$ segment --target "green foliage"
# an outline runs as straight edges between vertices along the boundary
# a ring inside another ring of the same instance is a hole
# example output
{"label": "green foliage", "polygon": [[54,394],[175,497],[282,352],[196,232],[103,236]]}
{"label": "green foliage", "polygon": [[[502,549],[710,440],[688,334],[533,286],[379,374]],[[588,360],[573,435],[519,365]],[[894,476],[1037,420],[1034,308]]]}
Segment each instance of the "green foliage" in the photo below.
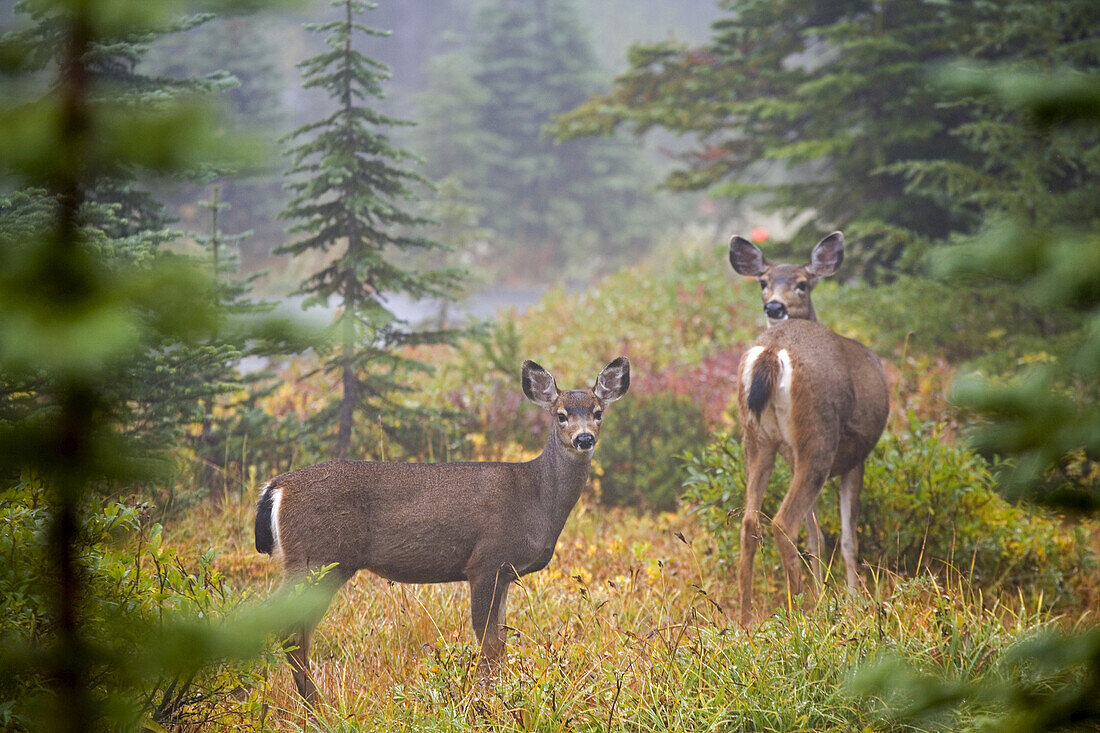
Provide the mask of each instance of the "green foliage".
{"label": "green foliage", "polygon": [[[549,291],[520,317],[520,331],[526,355],[544,365],[575,364],[575,355],[600,355],[608,360],[625,353],[634,361],[641,360],[647,366],[638,376],[661,372],[675,365],[699,364],[708,354],[752,341],[761,326],[758,295],[747,293],[743,300],[731,291],[728,262],[716,251],[709,251],[663,256],[605,277],[582,295],[571,295],[559,289]],[[579,373],[571,378],[588,379],[587,373]]]}
{"label": "green foliage", "polygon": [[[412,331],[386,307],[386,298],[403,293],[415,299],[451,297],[460,274],[448,269],[420,270],[399,266],[392,254],[441,250],[442,245],[414,232],[429,223],[403,207],[414,198],[413,187],[426,181],[403,166],[413,156],[394,146],[384,130],[409,123],[386,116],[365,105],[365,100],[382,98],[388,67],[354,49],[353,40],[360,36],[382,36],[386,33],[362,25],[353,19],[372,5],[358,0],[344,0],[333,3],[344,10],[340,19],[307,27],[326,36],[327,50],[300,63],[305,88],[321,88],[338,103],[336,111],[294,131],[287,139],[299,141],[291,150],[290,189],[294,196],[281,216],[297,222],[288,231],[302,236],[276,251],[283,254],[320,254],[327,258],[323,267],[303,281],[297,293],[307,296],[304,305],[327,305],[340,308],[331,332],[336,346],[325,350],[324,371],[339,378],[340,396],[313,418],[313,428],[326,433],[335,428],[333,455],[347,457],[358,415],[365,415],[367,426],[382,422],[410,422],[425,414],[393,398],[405,389],[409,373],[431,370],[428,364],[401,355],[398,347],[443,342],[453,337],[447,332]],[[327,254],[339,247],[338,257]],[[402,433],[391,431],[391,437],[400,438]]]}
{"label": "green foliage", "polygon": [[[1100,166],[1093,155],[1080,166],[1068,166],[1065,173],[1073,179],[1072,185],[1051,192],[1051,210],[1074,209],[1061,220],[1050,220],[1050,210],[1039,213],[1019,204],[1005,205],[1003,217],[991,218],[968,246],[947,251],[938,262],[939,272],[967,280],[992,280],[1014,283],[1037,308],[1072,311],[1084,324],[1077,337],[1042,361],[1018,371],[1014,378],[1003,384],[976,376],[958,382],[953,397],[961,404],[982,414],[989,421],[974,437],[977,446],[1016,457],[1016,467],[1007,477],[1013,494],[1044,493],[1042,476],[1072,452],[1082,450],[1087,461],[1100,462],[1100,395],[1096,389],[1100,349],[1100,234],[1093,205],[1082,205],[1079,195],[1095,202],[1100,181]],[[1097,100],[1100,96],[1100,74],[1052,76],[1023,75],[1004,70],[977,75],[956,74],[953,82],[1011,111],[1019,108],[1032,121],[1034,137],[1047,146],[1060,146],[1066,134],[1095,140],[1100,130]],[[1046,499],[1093,510],[1100,504],[1095,485],[1046,495]]]}
{"label": "green foliage", "polygon": [[1030,301],[1017,286],[1005,283],[944,281],[926,277],[901,276],[891,283],[877,287],[852,282],[839,287],[824,282],[814,292],[814,300],[823,320],[836,330],[859,339],[885,358],[903,352],[941,355],[953,364],[968,364],[971,368],[998,375],[1013,372],[1021,361],[1040,359],[1078,340],[1083,320],[1080,315],[1064,307],[1040,307]]}
{"label": "green foliage", "polygon": [[[113,0],[98,4],[25,3],[32,25],[3,38],[0,119],[0,175],[9,194],[0,206],[0,393],[4,394],[0,436],[0,475],[5,477],[4,515],[11,518],[12,544],[4,549],[19,562],[5,579],[15,590],[0,661],[7,679],[27,693],[24,705],[3,708],[20,727],[67,731],[137,726],[143,713],[173,720],[197,693],[188,680],[218,680],[219,672],[201,672],[209,661],[257,656],[268,631],[290,620],[287,612],[254,614],[237,625],[217,622],[224,589],[212,570],[193,575],[160,550],[159,539],[138,533],[160,567],[154,586],[143,585],[141,563],[126,571],[144,550],[119,557],[109,548],[115,534],[135,521],[116,504],[97,504],[94,495],[150,478],[148,459],[202,395],[219,392],[224,385],[175,379],[186,372],[196,375],[233,357],[231,345],[206,341],[218,320],[209,282],[192,263],[162,253],[161,245],[170,238],[159,209],[132,181],[193,171],[202,165],[241,165],[255,146],[222,134],[208,108],[182,95],[205,87],[159,85],[132,73],[147,40],[167,28],[180,5]],[[232,673],[210,688],[215,693],[241,681]],[[26,478],[10,497],[6,487],[14,475]]]}
{"label": "green foliage", "polygon": [[[180,642],[169,637],[197,624],[212,629],[223,625],[244,599],[213,566],[213,551],[191,560],[164,543],[163,527],[148,520],[149,508],[93,499],[89,502],[74,551],[85,576],[82,622],[87,630],[84,640],[93,660],[86,670],[85,682],[97,697],[118,699],[110,715],[125,728],[136,728],[150,720],[162,726],[225,724],[243,716],[254,717],[258,707],[255,689],[263,673],[257,665],[227,658],[210,666],[195,665],[177,652],[158,661],[155,655]],[[8,560],[0,566],[0,642],[15,665],[0,681],[0,699],[8,701],[0,711],[0,724],[20,729],[51,719],[49,682],[28,661],[46,648],[59,620],[50,610],[49,589],[57,583],[57,569],[47,561],[50,515],[46,491],[41,481],[27,479],[0,492],[0,520],[5,528],[0,538],[0,554]],[[150,638],[150,627],[160,631]]]}
{"label": "green foliage", "polygon": [[976,707],[990,711],[976,720],[975,730],[1026,733],[1063,730],[1092,730],[1100,720],[1100,627],[1074,634],[1048,629],[1031,634],[1004,650],[987,674],[938,676],[919,672],[893,655],[886,655],[859,670],[850,683],[852,691],[861,696],[876,696],[884,701],[879,719],[894,725],[939,726]]}
{"label": "green foliage", "polygon": [[1092,0],[1030,1],[1008,3],[934,3],[912,0],[884,3],[821,3],[804,0],[722,2],[728,16],[714,23],[712,42],[701,48],[686,48],[665,42],[632,49],[629,71],[619,77],[610,93],[593,97],[557,120],[555,131],[561,138],[608,133],[620,128],[668,130],[695,140],[665,184],[674,189],[707,189],[728,197],[762,192],[766,206],[794,218],[808,211],[820,212],[803,226],[796,241],[810,240],[819,230],[844,228],[849,241],[848,271],[876,281],[916,270],[927,247],[976,230],[986,212],[1006,205],[1023,206],[1047,221],[1084,212],[1092,198],[1077,184],[1096,175],[1093,136],[1066,133],[1051,141],[1036,136],[1024,118],[992,108],[967,90],[946,90],[935,83],[929,70],[957,58],[1004,61],[1058,72],[1096,72],[1099,12]]}
{"label": "green foliage", "polygon": [[707,441],[708,433],[703,414],[692,399],[672,393],[660,393],[632,395],[609,410],[603,427],[610,439],[601,441],[598,456],[601,504],[639,507],[645,509],[667,511],[675,510],[681,481],[681,455]]}
{"label": "green foliage", "polygon": [[[1023,173],[1011,186],[1035,192],[1030,198],[1006,189],[973,242],[943,254],[938,271],[967,279],[992,279],[1014,283],[1039,307],[1076,310],[1086,321],[1079,338],[1042,364],[1026,367],[1006,383],[973,376],[956,384],[953,399],[987,418],[974,437],[976,446],[1016,457],[1016,466],[1005,476],[1012,494],[1027,494],[1045,503],[1095,510],[1100,501],[1095,473],[1100,454],[1100,410],[1096,388],[1100,351],[1100,247],[1095,210],[1098,162],[1094,153],[1081,158],[1063,154],[1083,139],[1095,145],[1100,124],[1100,76],[1095,71],[1095,40],[1066,45],[1073,52],[1092,53],[1092,74],[1024,73],[1017,67],[978,72],[955,70],[953,84],[982,99],[995,113],[983,132],[993,143],[1006,136],[997,124],[1020,114],[1029,145],[1001,150],[990,159],[990,165]],[[1070,633],[1040,635],[1006,652],[1001,666],[1014,674],[975,679],[921,674],[893,658],[863,674],[863,689],[889,696],[891,719],[918,723],[977,704],[991,703],[999,713],[987,729],[1026,731],[1094,729],[1100,720],[1100,632],[1094,627]],[[1052,491],[1045,478],[1066,473],[1062,466],[1075,463],[1077,474],[1093,473],[1092,485],[1058,486]],[[1045,188],[1049,181],[1043,174],[1054,168],[1059,184]]]}
{"label": "green foliage", "polygon": [[[1067,529],[1040,511],[1008,504],[995,493],[993,478],[985,461],[970,451],[944,444],[934,426],[914,422],[908,434],[885,433],[867,462],[858,528],[861,559],[872,567],[913,576],[928,571],[946,578],[960,577],[983,589],[1028,593],[1053,604],[1073,601],[1079,582],[1096,568],[1082,529]],[[684,498],[714,535],[723,561],[733,563],[739,544],[739,522],[730,519],[744,502],[744,464],[740,443],[725,437],[689,459]],[[830,548],[839,534],[839,520],[834,491],[828,483],[819,500],[819,519]],[[763,506],[777,508],[790,482],[790,468],[778,460]],[[767,543],[763,555],[771,573],[779,573],[778,557]]]}

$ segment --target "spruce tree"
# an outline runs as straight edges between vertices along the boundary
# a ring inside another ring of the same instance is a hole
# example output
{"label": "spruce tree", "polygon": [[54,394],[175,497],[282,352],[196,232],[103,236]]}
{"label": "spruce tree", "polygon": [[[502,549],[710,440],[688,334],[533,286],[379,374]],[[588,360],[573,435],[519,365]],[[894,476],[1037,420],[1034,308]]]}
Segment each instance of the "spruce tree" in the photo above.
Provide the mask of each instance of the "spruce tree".
{"label": "spruce tree", "polygon": [[388,34],[361,24],[355,19],[373,4],[357,0],[337,0],[341,18],[306,28],[326,35],[327,50],[300,63],[305,88],[324,90],[336,105],[331,112],[293,132],[289,139],[298,143],[289,151],[292,162],[288,187],[294,196],[281,216],[297,222],[289,231],[301,237],[276,251],[296,255],[311,253],[329,257],[328,264],[302,282],[297,292],[306,296],[305,305],[319,304],[339,309],[333,327],[333,346],[325,352],[323,370],[339,379],[340,397],[314,418],[315,427],[336,431],[331,453],[338,458],[348,456],[357,415],[365,415],[369,425],[380,423],[395,436],[395,427],[417,417],[396,399],[409,372],[428,370],[428,365],[401,354],[401,347],[447,340],[447,332],[410,330],[387,306],[387,297],[403,293],[414,299],[449,298],[458,282],[458,272],[446,269],[424,271],[401,265],[398,255],[444,249],[442,245],[418,233],[430,222],[409,212],[415,188],[427,182],[407,167],[415,158],[392,143],[386,131],[408,123],[380,113],[366,102],[381,99],[389,68],[355,49],[359,37],[380,37]]}

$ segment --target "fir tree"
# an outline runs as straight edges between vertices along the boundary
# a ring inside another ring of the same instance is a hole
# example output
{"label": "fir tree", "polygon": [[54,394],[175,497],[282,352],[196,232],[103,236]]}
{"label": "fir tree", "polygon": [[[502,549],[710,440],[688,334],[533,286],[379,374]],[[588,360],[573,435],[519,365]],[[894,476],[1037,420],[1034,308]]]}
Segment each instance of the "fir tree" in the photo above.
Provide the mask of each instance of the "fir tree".
{"label": "fir tree", "polygon": [[[279,48],[286,43],[287,29],[268,15],[241,16],[229,14],[198,24],[184,32],[159,36],[141,62],[147,73],[176,80],[195,78],[219,78],[227,72],[231,78],[218,98],[225,106],[225,121],[230,129],[241,134],[251,134],[260,129],[279,137],[290,129],[280,94],[292,81],[279,63]],[[252,230],[256,234],[242,243],[241,256],[247,264],[264,259],[270,252],[261,248],[268,242],[280,242],[283,234],[277,215],[287,200],[279,168],[273,164],[265,169],[244,174],[228,171],[218,178],[221,200],[229,206],[222,214],[224,227],[231,230]],[[168,202],[175,208],[192,203],[198,194],[189,187],[185,190],[172,192]],[[202,226],[188,221],[188,226]]]}
{"label": "fir tree", "polygon": [[[151,328],[142,330],[142,347],[105,389],[115,391],[120,428],[151,456],[178,442],[185,425],[203,420],[204,406],[236,386],[236,380],[224,378],[227,365],[238,362],[242,344],[213,339],[185,344],[166,338],[162,329]],[[223,92],[231,84],[225,73],[213,72],[197,77],[175,78],[148,72],[143,63],[151,46],[161,38],[196,28],[212,18],[208,13],[175,18],[161,11],[150,14],[156,21],[135,25],[111,25],[111,33],[91,38],[78,59],[92,94],[91,104],[110,103],[119,115],[166,109],[180,99]],[[112,160],[94,171],[94,175],[81,177],[70,197],[79,203],[79,222],[103,259],[116,268],[186,266],[185,258],[164,247],[181,237],[165,207],[139,179],[136,167]],[[31,49],[22,62],[27,69],[45,73],[64,64],[65,38],[70,31],[65,14],[50,4],[22,2],[15,7],[28,26],[8,37],[8,43]],[[199,176],[201,166],[182,164],[189,154],[187,138],[180,138],[175,175],[181,178]]]}
{"label": "fir tree", "polygon": [[589,273],[600,257],[636,251],[638,243],[650,236],[658,218],[651,199],[643,195],[652,176],[639,161],[639,150],[616,140],[577,140],[561,144],[544,133],[554,116],[579,104],[600,87],[599,69],[573,0],[545,0],[510,2],[478,2],[474,7],[471,37],[467,46],[436,59],[430,68],[430,89],[423,95],[424,125],[420,136],[432,176],[459,181],[473,203],[484,212],[481,225],[497,234],[493,256],[520,254],[530,270],[560,269],[569,259]]}
{"label": "fir tree", "polygon": [[[93,202],[89,195],[99,181],[141,170],[151,176],[177,172],[214,154],[214,118],[208,109],[165,97],[157,104],[137,105],[93,69],[96,56],[122,34],[154,31],[178,5],[112,0],[90,4],[34,2],[39,26],[0,42],[0,177],[16,191],[0,200],[0,415],[0,509],[5,527],[19,530],[10,548],[21,560],[4,571],[0,615],[0,687],[6,726],[14,729],[71,731],[176,725],[191,683],[207,661],[258,654],[265,630],[286,624],[287,618],[217,628],[209,622],[220,613],[190,617],[150,583],[145,594],[126,595],[139,584],[143,562],[112,563],[118,531],[140,522],[137,510],[91,500],[97,488],[130,486],[146,477],[147,447],[133,435],[131,366],[153,345],[184,344],[203,338],[217,322],[206,281],[193,269],[173,260],[144,260],[146,242],[139,236],[119,240],[99,222],[111,223],[120,206]],[[56,41],[57,63],[45,71],[26,60],[44,26]]]}
{"label": "fir tree", "polygon": [[[874,280],[917,269],[928,246],[975,230],[982,217],[972,198],[1005,183],[980,176],[961,182],[967,201],[960,200],[956,190],[913,184],[916,161],[947,161],[978,174],[987,165],[984,154],[965,139],[977,135],[989,147],[1005,144],[1004,155],[1027,154],[1027,139],[1004,139],[999,128],[983,120],[984,107],[937,87],[929,70],[960,57],[996,62],[1023,60],[1081,71],[1095,67],[1100,6],[1088,0],[1026,1],[1007,3],[929,3],[920,1],[820,3],[809,0],[741,0],[723,3],[729,15],[715,23],[712,43],[692,50],[665,43],[633,49],[630,71],[618,78],[612,93],[589,100],[558,121],[557,132],[563,137],[608,133],[624,125],[640,132],[660,127],[696,140],[683,158],[683,166],[665,181],[670,188],[686,190],[705,189],[737,198],[762,193],[768,206],[794,218],[813,211],[815,217],[793,239],[798,242],[826,229],[844,228],[850,242],[850,271]],[[937,175],[921,175],[926,182],[944,179]]]}
{"label": "fir tree", "polygon": [[[241,360],[248,357],[264,358],[287,352],[286,344],[257,336],[252,328],[257,316],[271,312],[275,304],[254,300],[251,295],[254,284],[264,273],[240,277],[240,243],[252,235],[250,231],[232,235],[223,232],[221,221],[230,206],[222,201],[220,187],[214,185],[210,199],[199,204],[209,215],[209,233],[193,237],[204,250],[204,265],[209,268],[212,289],[211,299],[220,316],[205,340],[205,345],[228,347],[219,359],[211,360],[206,371],[189,373],[186,378],[199,384],[216,385],[218,389],[202,397],[198,402],[202,413],[198,435],[192,434],[192,444],[202,465],[201,485],[217,498],[225,493],[226,485],[225,464],[231,436],[239,428],[237,409],[220,417],[215,408],[225,400],[226,393],[244,391],[243,402],[238,408],[243,411],[277,386],[270,371],[259,371],[241,374]],[[264,436],[256,436],[260,442]]]}
{"label": "fir tree", "polygon": [[302,237],[277,251],[295,255],[310,253],[329,255],[329,263],[304,281],[297,292],[307,296],[306,304],[332,305],[339,309],[333,328],[335,346],[325,355],[324,370],[339,377],[341,397],[314,419],[318,426],[337,429],[332,451],[337,458],[348,455],[357,413],[366,414],[370,423],[413,419],[408,410],[395,400],[407,372],[428,369],[428,365],[402,355],[399,347],[447,340],[445,332],[412,331],[386,307],[387,297],[403,293],[415,299],[449,297],[459,279],[453,270],[422,271],[398,265],[396,254],[441,250],[442,245],[416,233],[430,222],[405,209],[414,199],[413,188],[426,182],[405,166],[415,159],[392,143],[385,131],[407,123],[387,116],[366,105],[366,101],[381,99],[389,68],[355,49],[356,37],[388,35],[358,23],[355,17],[374,5],[358,0],[337,0],[343,18],[306,27],[326,35],[328,50],[301,63],[305,87],[323,89],[337,105],[330,114],[295,131],[288,139],[299,141],[290,151],[292,200],[281,216],[298,222],[289,231]]}

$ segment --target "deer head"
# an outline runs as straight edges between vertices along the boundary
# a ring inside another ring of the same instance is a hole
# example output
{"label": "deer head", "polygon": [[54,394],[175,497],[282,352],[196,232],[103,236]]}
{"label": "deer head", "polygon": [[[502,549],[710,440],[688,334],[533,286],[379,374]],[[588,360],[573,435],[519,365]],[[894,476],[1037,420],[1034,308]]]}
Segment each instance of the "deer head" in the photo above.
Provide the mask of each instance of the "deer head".
{"label": "deer head", "polygon": [[755,278],[760,284],[764,310],[769,326],[789,318],[817,321],[810,294],[820,278],[832,275],[839,267],[843,259],[843,234],[837,231],[825,237],[813,248],[809,262],[803,265],[770,263],[755,244],[739,236],[731,237],[729,257],[734,270],[742,275]]}
{"label": "deer head", "polygon": [[522,369],[522,390],[529,400],[554,415],[556,434],[562,446],[572,453],[583,455],[590,454],[595,447],[601,425],[603,410],[606,406],[622,397],[628,390],[630,379],[629,361],[624,357],[620,357],[601,370],[592,389],[559,392],[553,376],[541,366],[530,360],[524,362]]}

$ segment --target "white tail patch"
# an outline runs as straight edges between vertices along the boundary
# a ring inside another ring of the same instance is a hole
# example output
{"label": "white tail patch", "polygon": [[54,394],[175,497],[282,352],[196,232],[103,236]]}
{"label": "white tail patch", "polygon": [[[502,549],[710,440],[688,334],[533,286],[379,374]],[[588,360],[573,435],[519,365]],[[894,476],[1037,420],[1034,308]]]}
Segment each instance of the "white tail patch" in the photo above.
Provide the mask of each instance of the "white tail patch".
{"label": "white tail patch", "polygon": [[269,488],[272,500],[271,515],[271,528],[273,540],[273,546],[271,555],[274,558],[282,556],[282,550],[280,538],[279,521],[281,501],[283,490],[282,488]]}
{"label": "white tail patch", "polygon": [[777,352],[778,372],[775,392],[772,403],[776,413],[776,431],[789,443],[793,441],[794,435],[790,432],[793,426],[791,419],[792,397],[791,389],[793,374],[792,363],[787,349],[782,349]]}
{"label": "white tail patch", "polygon": [[753,346],[747,353],[744,359],[744,364],[741,374],[742,385],[747,394],[751,386],[754,363],[765,350],[764,346]]}
{"label": "white tail patch", "polygon": [[786,398],[789,403],[790,398],[793,370],[789,352],[785,349],[780,349],[777,354],[779,369],[777,384],[778,392]]}

